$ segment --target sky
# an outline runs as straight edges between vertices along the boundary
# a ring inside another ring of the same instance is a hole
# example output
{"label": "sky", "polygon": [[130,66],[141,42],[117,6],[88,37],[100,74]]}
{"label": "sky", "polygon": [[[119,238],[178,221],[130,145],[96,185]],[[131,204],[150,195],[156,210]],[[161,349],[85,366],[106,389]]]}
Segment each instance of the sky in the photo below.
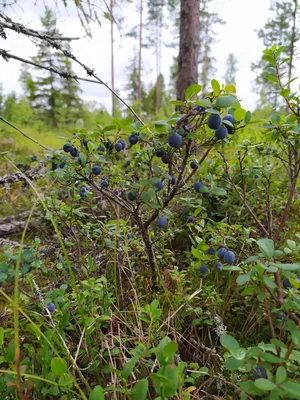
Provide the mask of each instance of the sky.
{"label": "sky", "polygon": [[[253,110],[258,99],[253,90],[253,83],[255,76],[251,69],[251,62],[257,61],[261,56],[263,45],[262,41],[258,39],[255,31],[263,26],[267,19],[270,0],[215,0],[214,9],[227,24],[216,27],[218,42],[213,47],[213,53],[216,59],[217,72],[215,78],[222,82],[226,67],[226,61],[229,53],[233,53],[238,60],[237,85],[237,92],[244,108]],[[64,36],[79,36],[83,38],[72,42],[72,51],[78,59],[94,70],[103,81],[110,84],[111,80],[110,39],[110,22],[104,18],[101,19],[101,27],[95,23],[91,23],[92,39],[88,38],[77,17],[75,8],[71,6],[66,10],[63,6],[58,9],[58,27]],[[126,37],[124,33],[138,23],[138,16],[135,4],[123,6],[124,0],[120,0],[120,7],[118,11],[124,14],[123,28],[121,35],[119,30],[115,29],[115,88],[122,96],[126,97],[125,87],[128,73],[126,69],[132,57],[134,48],[137,44],[133,38]],[[34,29],[41,29],[39,18],[43,15],[44,5],[54,6],[54,0],[19,0],[18,5],[5,11],[12,19]],[[0,38],[0,48],[3,48],[20,57],[27,58],[36,54],[35,46],[31,41],[19,34],[7,30],[8,37],[6,41]],[[19,81],[19,76],[21,65],[18,61],[11,60],[7,62],[0,58],[0,82],[3,86],[5,92],[15,91],[19,95],[22,91]],[[82,97],[86,100],[95,101],[105,106],[109,112],[111,108],[111,94],[107,89],[100,85],[89,83],[82,83]],[[143,54],[143,81],[146,86],[155,82],[156,72],[155,56],[152,51],[144,49]],[[170,67],[178,50],[168,47],[164,47],[162,53],[162,72],[168,85],[170,71]],[[172,30],[166,26],[163,33],[164,42],[173,43]],[[74,65],[74,70],[79,76],[86,77],[85,71],[78,65]],[[103,4],[102,0],[98,0],[98,4]],[[103,15],[100,8],[99,15]]]}

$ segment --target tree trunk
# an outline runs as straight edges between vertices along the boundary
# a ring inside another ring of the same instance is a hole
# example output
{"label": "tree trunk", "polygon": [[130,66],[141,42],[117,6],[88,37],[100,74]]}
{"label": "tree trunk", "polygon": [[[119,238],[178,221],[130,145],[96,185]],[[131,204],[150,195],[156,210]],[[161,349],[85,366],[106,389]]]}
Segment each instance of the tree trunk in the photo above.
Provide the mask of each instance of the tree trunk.
{"label": "tree trunk", "polygon": [[185,91],[189,86],[198,82],[198,59],[199,47],[200,25],[200,5],[199,0],[181,0],[180,19],[180,38],[179,53],[178,72],[176,88],[176,92],[177,100],[184,100]]}
{"label": "tree trunk", "polygon": [[[111,32],[111,87],[113,91],[115,91],[114,72],[114,33],[113,26],[114,22],[113,11],[114,0],[110,0],[110,12]],[[116,103],[114,94],[112,92],[112,116],[116,115],[115,114],[115,111]]]}
{"label": "tree trunk", "polygon": [[142,39],[143,19],[143,0],[140,0],[140,17],[139,36],[139,51],[138,70],[138,99],[140,103],[140,107],[141,107],[142,97],[142,84],[141,80],[142,62]]}

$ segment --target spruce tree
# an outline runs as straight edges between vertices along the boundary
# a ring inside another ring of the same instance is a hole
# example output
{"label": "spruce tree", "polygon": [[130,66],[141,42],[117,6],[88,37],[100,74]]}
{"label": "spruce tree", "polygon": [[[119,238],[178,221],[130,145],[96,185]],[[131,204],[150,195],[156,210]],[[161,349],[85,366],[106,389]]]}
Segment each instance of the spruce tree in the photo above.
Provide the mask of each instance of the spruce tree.
{"label": "spruce tree", "polygon": [[[78,84],[73,80],[64,80],[53,72],[34,67],[35,75],[31,74],[28,67],[24,67],[21,73],[20,80],[22,83],[31,105],[38,116],[46,122],[49,122],[53,128],[57,127],[59,122],[69,122],[78,115],[81,108],[81,102],[79,96],[80,89]],[[60,52],[55,50],[44,41],[37,42],[38,53],[31,59],[38,65],[50,67],[66,72],[73,73],[70,61]],[[57,22],[54,13],[46,6],[45,15],[41,19],[43,30],[52,36],[59,36],[60,33],[57,27]]]}
{"label": "spruce tree", "polygon": [[224,77],[225,84],[231,84],[236,85],[236,81],[237,65],[237,60],[233,53],[229,53],[228,56],[226,65],[227,65],[226,71]]}
{"label": "spruce tree", "polygon": [[[299,19],[300,15],[299,10],[299,0],[286,0],[284,1],[276,1],[271,3],[270,12],[270,16],[264,27],[258,31],[258,37],[263,40],[264,47],[268,48],[275,44],[278,46],[285,46],[282,55],[290,59],[286,66],[287,81],[290,80],[294,66],[295,60],[297,56],[296,50],[297,40],[300,34],[299,25]],[[278,106],[279,96],[277,92],[277,84],[267,79],[266,75],[274,73],[274,68],[271,64],[267,62],[263,56],[258,62],[252,64],[252,69],[256,72],[257,76],[254,82],[255,86],[254,89],[260,96],[260,101],[262,105],[266,103],[275,108]]]}

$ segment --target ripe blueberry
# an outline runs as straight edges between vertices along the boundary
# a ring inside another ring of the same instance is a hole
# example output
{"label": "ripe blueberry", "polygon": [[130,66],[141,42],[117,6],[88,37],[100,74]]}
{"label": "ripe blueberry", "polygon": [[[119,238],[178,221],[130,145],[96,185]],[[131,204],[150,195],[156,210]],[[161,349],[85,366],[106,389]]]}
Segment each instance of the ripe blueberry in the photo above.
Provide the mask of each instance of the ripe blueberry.
{"label": "ripe blueberry", "polygon": [[217,129],[216,128],[215,135],[216,138],[222,140],[220,139],[225,139],[228,133],[228,129],[223,124],[222,126]]}
{"label": "ripe blueberry", "polygon": [[204,185],[200,182],[196,182],[194,185],[194,188],[196,192],[199,192],[201,187]]}
{"label": "ripe blueberry", "polygon": [[170,184],[171,182],[171,186],[172,185],[176,184],[176,178],[177,177],[173,176],[171,178]]}
{"label": "ripe blueberry", "polygon": [[135,145],[138,141],[138,136],[134,134],[130,135],[128,138],[129,142],[131,145]]}
{"label": "ripe blueberry", "polygon": [[226,120],[230,122],[234,125],[235,123],[235,118],[230,114],[229,114],[225,116],[224,115],[223,120]]}
{"label": "ripe blueberry", "polygon": [[116,151],[119,152],[122,150],[123,150],[123,146],[121,142],[120,144],[120,141],[116,143],[115,146]]}
{"label": "ripe blueberry", "polygon": [[205,253],[210,255],[214,255],[215,251],[212,247],[209,247],[206,251]]}
{"label": "ripe blueberry", "polygon": [[192,169],[196,169],[198,166],[197,162],[193,160],[190,164],[190,166]]}
{"label": "ripe blueberry", "polygon": [[126,147],[126,142],[122,139],[118,141],[120,142],[118,143],[121,143],[122,147],[122,149],[125,149]]}
{"label": "ripe blueberry", "polygon": [[220,247],[217,252],[218,257],[221,259],[225,258],[224,257],[224,255],[227,251],[227,249],[223,247]]}
{"label": "ripe blueberry", "polygon": [[157,150],[155,153],[156,156],[160,158],[165,154],[163,150]]}
{"label": "ripe blueberry", "polygon": [[170,160],[168,154],[164,154],[161,158],[163,163],[168,164]]}
{"label": "ripe blueberry", "polygon": [[216,129],[220,128],[222,121],[222,119],[220,115],[218,114],[211,114],[208,119],[207,123],[208,123],[209,128],[213,129],[217,130]]}
{"label": "ripe blueberry", "polygon": [[164,182],[158,181],[160,182],[156,182],[153,186],[154,186],[157,188],[157,192],[158,191],[162,190],[164,186],[163,183]]}
{"label": "ripe blueberry", "polygon": [[209,270],[210,269],[206,266],[208,265],[202,264],[199,268],[199,272],[202,274],[206,274]]}
{"label": "ripe blueberry", "polygon": [[103,146],[99,145],[101,146],[98,146],[97,151],[100,153],[104,153],[105,150]]}
{"label": "ripe blueberry", "polygon": [[293,286],[288,278],[284,278],[282,282],[285,289],[289,289],[294,287]]}
{"label": "ripe blueberry", "polygon": [[63,147],[64,152],[70,152],[72,148],[72,145],[70,144],[65,144]]}
{"label": "ripe blueberry", "polygon": [[129,192],[127,196],[128,198],[128,200],[132,201],[136,200],[136,193],[132,192]]}
{"label": "ripe blueberry", "polygon": [[71,156],[74,157],[78,157],[79,155],[78,150],[76,148],[72,147],[70,151]]}
{"label": "ripe blueberry", "polygon": [[264,367],[259,365],[254,368],[253,377],[256,379],[262,378],[267,379],[267,373]]}
{"label": "ripe blueberry", "polygon": [[105,187],[106,188],[107,188],[109,184],[107,179],[103,179],[101,182],[101,186]]}
{"label": "ripe blueberry", "polygon": [[222,269],[222,264],[219,262],[217,262],[216,265],[216,269],[219,273]]}
{"label": "ripe blueberry", "polygon": [[93,165],[92,172],[94,175],[100,175],[101,171],[101,167],[97,165],[95,165],[94,167]]}
{"label": "ripe blueberry", "polygon": [[175,133],[171,135],[168,139],[168,144],[172,147],[178,149],[182,144],[182,138],[179,134],[175,132]]}
{"label": "ripe blueberry", "polygon": [[56,309],[55,305],[53,303],[49,303],[47,306],[48,311],[51,313],[53,313]]}
{"label": "ripe blueberry", "polygon": [[158,219],[157,217],[156,223],[158,227],[163,229],[167,227],[168,223],[168,220],[164,217],[159,217]]}
{"label": "ripe blueberry", "polygon": [[229,264],[233,264],[235,261],[235,256],[234,252],[230,251],[226,251],[223,256],[224,261]]}

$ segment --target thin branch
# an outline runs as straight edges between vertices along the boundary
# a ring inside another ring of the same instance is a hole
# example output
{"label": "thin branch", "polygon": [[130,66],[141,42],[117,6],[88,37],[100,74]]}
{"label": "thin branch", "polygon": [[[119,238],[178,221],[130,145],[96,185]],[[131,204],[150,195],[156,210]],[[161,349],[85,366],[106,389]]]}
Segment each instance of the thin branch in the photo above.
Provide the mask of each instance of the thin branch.
{"label": "thin branch", "polygon": [[[16,23],[9,24],[4,22],[0,22],[0,27],[7,29],[13,30],[19,34],[20,33],[27,35],[29,31],[31,34],[30,36],[40,39],[46,40],[46,38],[48,38],[52,40],[63,41],[70,41],[79,40],[82,38],[80,37],[66,37],[52,36],[43,32],[36,33],[20,24]],[[3,13],[0,12],[0,18],[6,19],[4,18],[6,18]]]}
{"label": "thin branch", "polygon": [[49,71],[57,74],[61,77],[67,79],[73,79],[77,81],[79,80],[82,81],[99,84],[103,84],[105,83],[99,81],[86,78],[84,78],[77,76],[77,75],[62,71],[59,70],[54,67],[49,67],[38,64],[30,60],[24,59],[18,56],[14,55],[3,49],[0,49],[0,56],[2,56],[7,62],[11,58],[26,64],[31,65],[35,67]]}
{"label": "thin branch", "polygon": [[[53,149],[45,146],[34,139],[27,134],[19,128],[10,122],[5,119],[5,118],[0,115],[0,120],[2,121],[19,132],[24,136],[35,143],[36,144],[41,147],[48,151],[53,151]],[[0,52],[1,54],[1,49]]]}

